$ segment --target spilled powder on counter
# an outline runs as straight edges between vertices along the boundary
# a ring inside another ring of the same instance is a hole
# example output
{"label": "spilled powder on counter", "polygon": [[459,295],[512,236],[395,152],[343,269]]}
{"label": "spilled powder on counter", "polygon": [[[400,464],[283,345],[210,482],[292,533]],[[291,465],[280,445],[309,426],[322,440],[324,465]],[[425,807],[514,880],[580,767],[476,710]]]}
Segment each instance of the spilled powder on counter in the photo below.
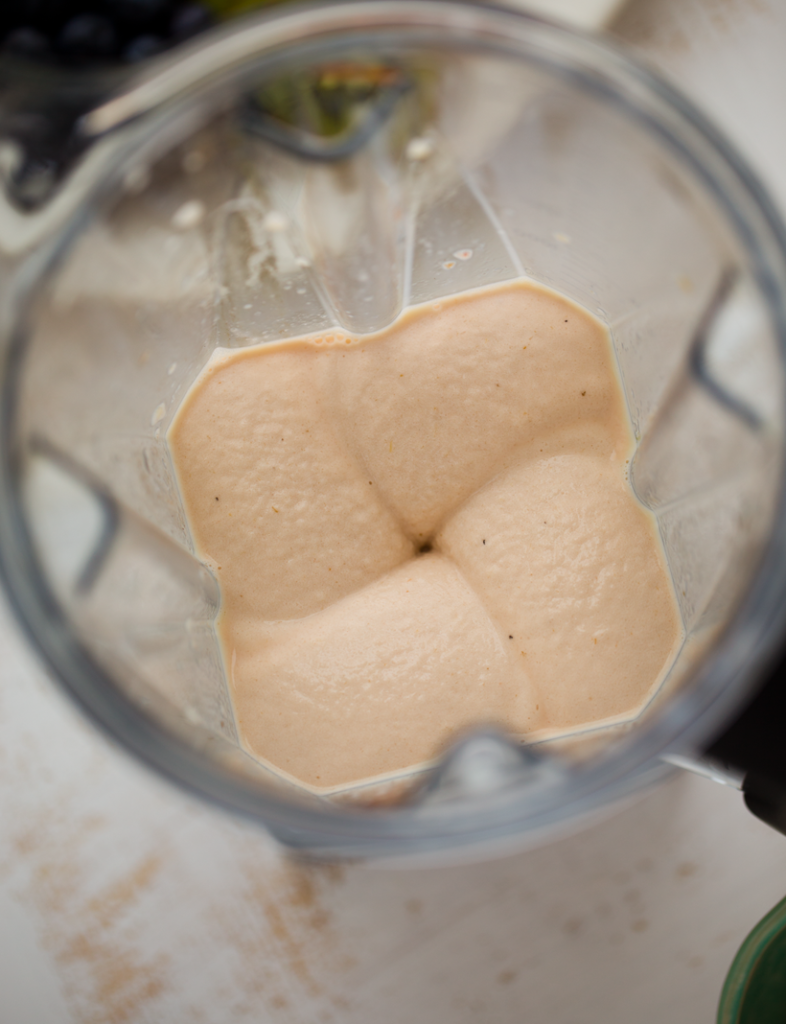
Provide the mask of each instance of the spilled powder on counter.
{"label": "spilled powder on counter", "polygon": [[327,789],[414,767],[433,758],[456,730],[478,723],[498,724],[527,737],[547,736],[636,714],[670,665],[683,634],[654,519],[635,499],[625,473],[634,446],[608,334],[598,319],[558,294],[530,283],[515,281],[412,308],[384,331],[360,338],[335,333],[214,353],[184,400],[167,434],[197,552],[213,570],[222,590],[218,628],[242,741],[256,757],[311,787]]}

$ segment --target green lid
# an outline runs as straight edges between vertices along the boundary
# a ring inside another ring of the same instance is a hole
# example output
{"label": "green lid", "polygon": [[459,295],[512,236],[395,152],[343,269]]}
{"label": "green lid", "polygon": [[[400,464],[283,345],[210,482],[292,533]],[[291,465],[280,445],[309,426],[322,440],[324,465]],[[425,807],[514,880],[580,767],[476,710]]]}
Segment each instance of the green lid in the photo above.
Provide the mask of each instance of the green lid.
{"label": "green lid", "polygon": [[786,899],[784,899],[758,923],[745,940],[731,966],[722,991],[717,1020],[718,1024],[786,1024]]}

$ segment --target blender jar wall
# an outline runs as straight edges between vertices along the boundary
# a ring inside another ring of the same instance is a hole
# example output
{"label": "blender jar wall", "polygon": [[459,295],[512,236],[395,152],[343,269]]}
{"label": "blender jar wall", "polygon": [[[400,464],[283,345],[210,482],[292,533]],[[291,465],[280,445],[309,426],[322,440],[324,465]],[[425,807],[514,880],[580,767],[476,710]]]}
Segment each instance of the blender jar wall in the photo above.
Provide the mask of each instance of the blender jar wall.
{"label": "blender jar wall", "polygon": [[[461,5],[370,4],[338,9],[334,16],[344,41],[328,36],[322,58],[309,51],[308,63],[375,58],[405,76],[408,87],[365,145],[334,163],[307,161],[248,129],[248,88],[305,64],[298,42],[276,52],[273,72],[256,56],[242,75],[228,71],[217,106],[204,96],[199,115],[153,127],[155,160],[111,168],[117,187],[94,205],[33,295],[5,379],[15,396],[6,448],[12,450],[12,487],[22,489],[15,527],[33,538],[31,568],[56,609],[57,624],[96,665],[106,687],[119,687],[160,728],[160,743],[184,745],[203,760],[187,781],[271,820],[310,799],[290,791],[283,803],[266,803],[287,786],[240,752],[213,624],[218,604],[215,582],[194,557],[165,441],[165,430],[189,385],[215,345],[241,346],[337,325],[360,332],[385,326],[404,305],[524,275],[567,294],[609,323],[638,445],[631,482],[659,521],[689,641],[664,693],[672,713],[681,682],[688,693],[695,661],[730,621],[753,578],[774,525],[781,487],[783,386],[781,300],[761,277],[784,275],[778,245],[762,256],[759,224],[735,225],[728,202],[743,220],[760,212],[742,183],[730,176],[739,196],[717,195],[723,157],[701,136],[686,156],[683,140],[695,132],[636,70],[611,62],[618,80],[604,81],[604,51],[558,30],[511,15],[471,13],[481,31],[466,33]],[[586,749],[603,754],[600,767],[565,762],[556,773],[533,774],[525,757],[518,782],[506,781],[505,829],[522,830],[592,792],[611,794],[598,781],[616,756],[618,779],[653,753],[636,733],[621,752],[614,732]],[[340,844],[365,824],[344,825],[326,808],[300,827],[344,831]],[[458,804],[463,830],[492,834],[469,799]],[[357,28],[360,6],[388,20],[379,32]],[[642,735],[658,710],[656,701],[640,721]],[[421,812],[414,832],[429,833],[429,815]],[[381,846],[397,842],[392,818]],[[214,770],[228,773],[220,784],[204,781]],[[83,553],[61,565],[63,548]]]}

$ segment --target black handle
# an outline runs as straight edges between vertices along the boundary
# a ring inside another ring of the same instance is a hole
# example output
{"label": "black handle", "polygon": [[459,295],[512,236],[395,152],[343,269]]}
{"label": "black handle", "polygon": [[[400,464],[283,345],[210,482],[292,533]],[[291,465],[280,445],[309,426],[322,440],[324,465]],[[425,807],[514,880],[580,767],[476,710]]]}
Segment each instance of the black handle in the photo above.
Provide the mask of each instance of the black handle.
{"label": "black handle", "polygon": [[708,746],[705,752],[709,758],[744,773],[743,790],[745,802],[750,811],[773,828],[786,835],[786,650],[782,650],[780,656],[767,675],[763,684],[732,724]]}
{"label": "black handle", "polygon": [[93,109],[128,78],[129,72],[124,68],[94,72],[43,66],[4,55],[0,65],[0,140],[10,140],[18,145],[20,158],[5,185],[9,199],[22,211],[34,210],[49,200],[71,167],[90,144],[90,140],[81,138],[75,127],[83,115]]}

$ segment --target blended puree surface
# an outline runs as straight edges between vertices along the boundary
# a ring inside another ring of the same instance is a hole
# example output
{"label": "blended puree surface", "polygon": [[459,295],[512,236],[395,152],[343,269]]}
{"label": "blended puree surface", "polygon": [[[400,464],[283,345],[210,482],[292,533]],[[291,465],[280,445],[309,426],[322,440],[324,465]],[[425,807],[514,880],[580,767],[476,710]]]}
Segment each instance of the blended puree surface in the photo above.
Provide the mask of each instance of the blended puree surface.
{"label": "blended puree surface", "polygon": [[337,787],[427,762],[463,726],[490,722],[526,736],[544,736],[635,714],[669,667],[681,638],[680,619],[653,517],[635,500],[625,473],[633,444],[607,329],[589,313],[549,290],[517,281],[410,309],[389,328],[373,336],[323,335],[214,353],[182,403],[168,435],[196,551],[218,576],[223,600],[218,626],[242,741],[253,755],[311,787]]}

